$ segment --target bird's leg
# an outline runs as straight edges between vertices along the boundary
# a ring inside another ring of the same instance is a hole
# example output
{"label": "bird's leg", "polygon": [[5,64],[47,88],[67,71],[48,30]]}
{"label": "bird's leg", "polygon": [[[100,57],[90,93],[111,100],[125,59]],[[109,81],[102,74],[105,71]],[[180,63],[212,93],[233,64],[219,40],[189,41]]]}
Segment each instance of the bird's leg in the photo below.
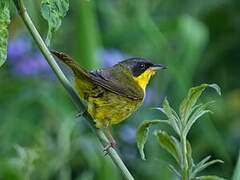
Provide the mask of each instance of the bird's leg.
{"label": "bird's leg", "polygon": [[77,118],[79,118],[83,116],[83,114],[84,114],[88,111],[86,110],[82,110],[78,112],[75,116]]}
{"label": "bird's leg", "polygon": [[111,130],[111,125],[110,127],[109,125],[104,128],[104,133],[109,141],[109,142],[104,148],[104,152],[106,152],[105,156],[106,155],[108,154],[109,147],[110,149],[111,147],[114,148],[116,148],[116,142],[112,135]]}
{"label": "bird's leg", "polygon": [[85,112],[78,112],[75,116],[76,118],[80,118],[84,113]]}

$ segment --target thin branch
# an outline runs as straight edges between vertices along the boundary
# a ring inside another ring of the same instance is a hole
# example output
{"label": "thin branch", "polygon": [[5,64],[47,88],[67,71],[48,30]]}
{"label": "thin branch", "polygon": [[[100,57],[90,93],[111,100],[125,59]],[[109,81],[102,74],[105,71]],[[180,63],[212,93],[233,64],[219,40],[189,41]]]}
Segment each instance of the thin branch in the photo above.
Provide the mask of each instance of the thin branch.
{"label": "thin branch", "polygon": [[[72,87],[67,79],[57,64],[55,60],[42,39],[39,33],[35,27],[32,21],[27,12],[22,0],[13,0],[14,3],[20,15],[32,36],[42,53],[59,80],[67,91],[77,108],[81,110],[83,113],[84,111],[83,116],[89,123],[91,128],[95,133],[97,137],[101,143],[104,148],[109,142],[102,130],[96,128],[94,124],[94,121],[87,111],[85,105],[84,105],[75,91]],[[122,173],[125,178],[129,180],[134,180],[133,176],[131,174],[119,156],[117,152],[113,148],[109,148],[108,153],[112,160]]]}

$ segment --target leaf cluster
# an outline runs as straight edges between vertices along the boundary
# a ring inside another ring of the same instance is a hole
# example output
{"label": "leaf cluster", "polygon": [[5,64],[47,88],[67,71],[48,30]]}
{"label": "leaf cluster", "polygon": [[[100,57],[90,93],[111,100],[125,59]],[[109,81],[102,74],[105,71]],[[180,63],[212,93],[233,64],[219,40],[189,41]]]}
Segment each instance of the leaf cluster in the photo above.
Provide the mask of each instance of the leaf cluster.
{"label": "leaf cluster", "polygon": [[[69,7],[69,0],[42,0],[41,3],[41,13],[44,19],[46,19],[48,23],[48,31],[46,40],[46,44],[49,46],[53,35],[59,28],[61,25],[62,18],[67,14]],[[0,40],[0,66],[2,66],[6,60],[7,56],[8,33],[8,27],[10,23],[10,15],[9,4],[9,0],[1,0],[0,3],[0,35],[1,33]],[[16,1],[17,8],[20,8],[22,1],[20,1],[22,0]]]}
{"label": "leaf cluster", "polygon": [[195,163],[192,157],[192,150],[190,142],[187,140],[187,136],[190,130],[194,124],[201,117],[207,113],[211,112],[207,107],[214,102],[201,103],[197,104],[198,99],[206,88],[209,87],[215,89],[218,94],[221,95],[220,89],[218,85],[214,84],[202,84],[199,86],[197,86],[190,89],[187,96],[184,99],[180,105],[179,114],[171,107],[167,99],[164,100],[162,108],[155,108],[164,114],[167,118],[167,120],[148,120],[143,122],[139,127],[137,133],[137,143],[142,159],[145,160],[144,147],[148,137],[149,132],[149,128],[153,125],[164,123],[168,125],[173,129],[177,136],[169,135],[166,131],[160,130],[155,131],[155,135],[161,147],[169,153],[175,160],[179,168],[175,168],[173,165],[169,165],[169,169],[173,171],[179,178],[184,179],[222,179],[222,178],[215,176],[198,176],[199,173],[211,165],[217,163],[224,163],[220,160],[210,160],[210,155],[200,161],[199,163]]}
{"label": "leaf cluster", "polygon": [[9,1],[7,0],[1,0],[0,3],[0,66],[5,62],[7,55],[7,51],[8,33],[8,26],[10,22],[10,16],[9,5]]}
{"label": "leaf cluster", "polygon": [[62,18],[66,15],[69,8],[69,1],[67,0],[42,0],[41,3],[41,11],[42,15],[48,22],[48,32],[46,40],[46,44],[49,45],[50,45],[50,41],[52,38],[53,33],[54,33],[58,30],[61,25]]}

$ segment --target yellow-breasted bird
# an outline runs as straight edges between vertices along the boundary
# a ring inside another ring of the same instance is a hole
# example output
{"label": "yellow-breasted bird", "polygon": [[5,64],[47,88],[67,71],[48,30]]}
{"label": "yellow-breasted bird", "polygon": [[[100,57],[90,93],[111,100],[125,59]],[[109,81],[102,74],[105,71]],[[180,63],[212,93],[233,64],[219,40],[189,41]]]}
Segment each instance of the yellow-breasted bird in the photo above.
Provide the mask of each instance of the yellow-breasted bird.
{"label": "yellow-breasted bird", "polygon": [[111,135],[110,130],[111,125],[120,123],[128,117],[134,112],[142,105],[145,95],[145,90],[148,83],[151,77],[155,74],[156,70],[165,69],[165,66],[160,64],[154,64],[147,60],[143,58],[130,58],[122,61],[118,63],[112,67],[89,72],[80,67],[71,57],[63,53],[55,51],[51,52],[68,66],[73,71],[75,82],[76,89],[79,94],[80,98],[87,102],[87,110],[94,120],[95,120],[97,128],[105,128],[106,132],[111,144],[110,146],[115,146],[115,141]]}

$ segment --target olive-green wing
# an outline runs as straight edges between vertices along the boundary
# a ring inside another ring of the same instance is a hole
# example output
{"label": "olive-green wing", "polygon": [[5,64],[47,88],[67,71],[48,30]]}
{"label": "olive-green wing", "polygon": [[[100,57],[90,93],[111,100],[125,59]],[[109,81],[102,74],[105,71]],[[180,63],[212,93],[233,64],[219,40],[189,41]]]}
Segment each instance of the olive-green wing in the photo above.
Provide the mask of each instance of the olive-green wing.
{"label": "olive-green wing", "polygon": [[112,92],[128,98],[137,99],[142,100],[144,96],[144,92],[131,77],[126,71],[119,66],[114,66],[113,68],[98,70],[90,73],[81,68],[76,61],[74,61],[71,57],[64,53],[55,51],[50,51],[57,57],[68,66],[69,66],[75,75],[77,79],[79,79],[83,81],[89,85],[87,86],[93,86],[98,85]]}
{"label": "olive-green wing", "polygon": [[129,73],[122,67],[118,65],[117,65],[112,68],[106,69],[101,69],[90,73],[91,75],[91,79],[97,84],[113,92],[126,97],[133,99],[137,99],[142,100],[144,97],[144,93],[142,89],[140,87],[133,79]]}

